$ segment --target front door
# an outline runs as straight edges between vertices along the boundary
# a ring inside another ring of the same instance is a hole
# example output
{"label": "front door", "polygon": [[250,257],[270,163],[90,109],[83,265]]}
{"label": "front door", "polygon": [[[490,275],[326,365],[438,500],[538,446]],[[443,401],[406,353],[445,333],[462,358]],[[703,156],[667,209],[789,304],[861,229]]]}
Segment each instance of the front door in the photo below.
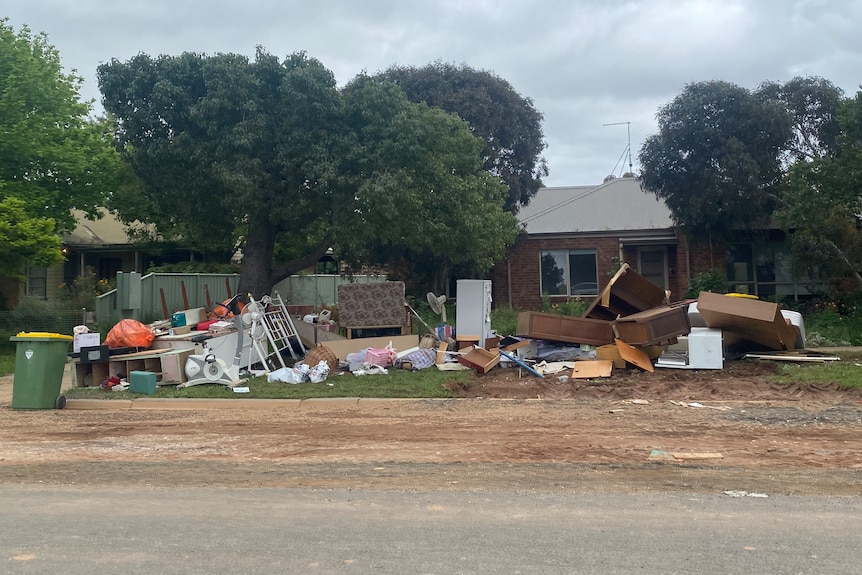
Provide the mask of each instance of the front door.
{"label": "front door", "polygon": [[667,269],[667,262],[666,249],[663,247],[642,247],[638,249],[638,273],[664,290],[668,290]]}

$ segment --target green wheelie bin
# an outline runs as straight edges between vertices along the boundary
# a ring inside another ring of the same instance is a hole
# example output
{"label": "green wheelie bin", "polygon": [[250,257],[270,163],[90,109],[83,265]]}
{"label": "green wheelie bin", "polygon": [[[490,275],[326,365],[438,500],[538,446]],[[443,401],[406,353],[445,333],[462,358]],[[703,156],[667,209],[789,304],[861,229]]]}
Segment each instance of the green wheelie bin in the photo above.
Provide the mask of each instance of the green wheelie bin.
{"label": "green wheelie bin", "polygon": [[13,394],[11,408],[16,409],[62,409],[66,403],[66,398],[60,394],[66,361],[70,344],[73,340],[72,336],[54,333],[38,332],[23,332],[11,337],[10,341],[16,342],[16,358],[13,385]]}

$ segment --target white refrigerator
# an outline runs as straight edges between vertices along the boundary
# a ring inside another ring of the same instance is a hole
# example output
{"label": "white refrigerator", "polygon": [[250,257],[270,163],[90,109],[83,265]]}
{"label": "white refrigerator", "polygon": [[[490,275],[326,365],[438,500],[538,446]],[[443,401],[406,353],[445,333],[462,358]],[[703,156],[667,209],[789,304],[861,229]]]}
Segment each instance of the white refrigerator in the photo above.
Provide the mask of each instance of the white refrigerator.
{"label": "white refrigerator", "polygon": [[479,280],[465,279],[456,281],[456,320],[455,325],[456,335],[479,335],[479,347],[484,347],[486,338],[491,335],[492,280]]}

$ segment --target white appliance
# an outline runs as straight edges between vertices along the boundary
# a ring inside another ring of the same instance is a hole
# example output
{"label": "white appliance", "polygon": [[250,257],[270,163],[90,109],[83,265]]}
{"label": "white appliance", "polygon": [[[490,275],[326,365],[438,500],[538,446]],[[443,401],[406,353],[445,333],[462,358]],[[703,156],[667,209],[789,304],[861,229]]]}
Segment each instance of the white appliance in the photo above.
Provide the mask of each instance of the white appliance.
{"label": "white appliance", "polygon": [[491,330],[492,280],[479,280],[465,279],[456,281],[456,318],[455,329],[457,335],[475,335],[479,337],[479,347],[484,347],[486,338],[492,335]]}
{"label": "white appliance", "polygon": [[687,336],[679,338],[680,345],[674,350],[670,349],[661,355],[657,360],[655,366],[660,367],[690,369],[724,369],[723,336],[721,330],[702,327],[693,327]]}

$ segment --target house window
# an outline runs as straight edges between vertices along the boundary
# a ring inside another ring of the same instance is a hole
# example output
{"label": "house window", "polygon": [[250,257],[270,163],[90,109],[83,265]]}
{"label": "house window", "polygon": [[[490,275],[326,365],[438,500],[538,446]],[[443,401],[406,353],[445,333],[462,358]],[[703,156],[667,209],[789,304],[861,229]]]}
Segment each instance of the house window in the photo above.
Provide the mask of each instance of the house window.
{"label": "house window", "polygon": [[26,276],[25,295],[31,297],[35,297],[43,299],[47,299],[47,267],[43,266],[28,266],[26,268]]}
{"label": "house window", "polygon": [[823,282],[819,280],[820,270],[815,267],[803,267],[796,265],[784,243],[773,241],[757,241],[749,243],[731,245],[727,255],[727,269],[728,287],[731,292],[743,293],[755,295],[762,299],[769,299],[804,296],[824,288]]}
{"label": "house window", "polygon": [[562,295],[571,296],[594,295],[598,294],[596,250],[541,251],[540,265],[541,269],[541,294],[546,295]]}

